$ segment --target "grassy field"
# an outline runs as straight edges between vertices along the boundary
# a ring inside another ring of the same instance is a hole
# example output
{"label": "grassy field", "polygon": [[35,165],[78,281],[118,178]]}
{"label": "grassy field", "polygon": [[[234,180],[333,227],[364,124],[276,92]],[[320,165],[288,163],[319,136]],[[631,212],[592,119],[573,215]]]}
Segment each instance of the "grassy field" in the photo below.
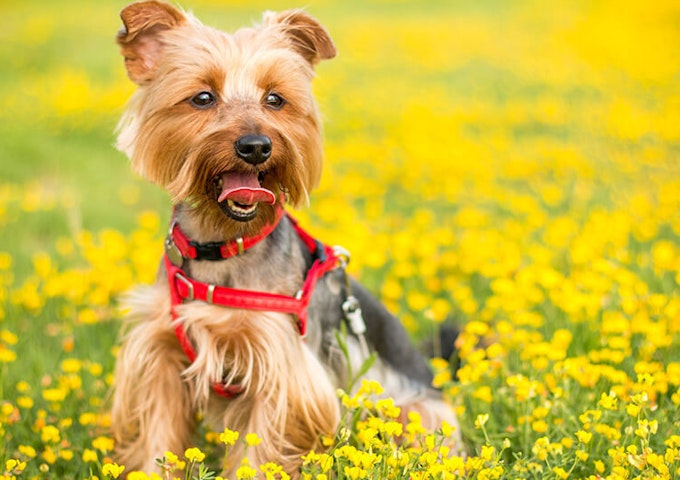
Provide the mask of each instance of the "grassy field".
{"label": "grassy field", "polygon": [[[320,238],[353,251],[351,270],[396,312],[417,341],[428,340],[442,323],[454,323],[463,330],[458,342],[460,369],[454,382],[447,358],[433,361],[436,380],[459,412],[469,455],[465,458],[446,455],[447,425],[437,432],[422,432],[416,417],[404,429],[413,446],[395,442],[394,412],[374,398],[375,384],[341,400],[347,413],[327,454],[309,454],[303,473],[309,479],[590,478],[680,478],[680,15],[678,1],[514,1],[316,0],[305,4],[329,29],[341,55],[319,67],[315,88],[326,122],[327,164],[321,187],[313,194],[310,208],[295,215]],[[153,280],[169,213],[166,195],[133,175],[123,155],[113,149],[115,124],[131,91],[113,40],[125,1],[3,0],[0,21],[0,315],[0,478],[117,478],[120,468],[111,461],[112,441],[107,435],[106,397],[112,378],[120,319],[116,298],[132,285]],[[182,4],[211,25],[230,30],[258,19],[262,10],[300,6],[282,0],[243,2],[196,0]],[[194,450],[166,455],[167,478],[210,478],[198,466],[219,471],[219,444],[235,441],[229,432],[203,432]],[[286,478],[274,465],[243,465],[237,477]],[[240,432],[240,439],[257,448],[251,432]]]}

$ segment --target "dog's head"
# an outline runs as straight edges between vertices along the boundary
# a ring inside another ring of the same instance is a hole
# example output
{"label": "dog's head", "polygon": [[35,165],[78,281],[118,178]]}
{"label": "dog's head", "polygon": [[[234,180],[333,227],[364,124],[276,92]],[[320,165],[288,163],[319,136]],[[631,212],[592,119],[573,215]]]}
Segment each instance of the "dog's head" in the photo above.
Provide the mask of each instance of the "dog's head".
{"label": "dog's head", "polygon": [[288,200],[294,207],[306,203],[309,191],[318,183],[321,172],[322,152],[319,115],[311,91],[314,64],[335,56],[336,50],[328,33],[316,20],[303,11],[293,10],[280,13],[266,12],[261,26],[240,29],[231,35],[203,25],[191,15],[158,0],[130,4],[120,13],[124,26],[117,36],[129,78],[139,86],[119,126],[118,147],[130,157],[135,170],[168,191],[174,203],[187,202],[199,209],[205,220],[220,229],[243,234],[256,231],[274,218],[275,203]]}

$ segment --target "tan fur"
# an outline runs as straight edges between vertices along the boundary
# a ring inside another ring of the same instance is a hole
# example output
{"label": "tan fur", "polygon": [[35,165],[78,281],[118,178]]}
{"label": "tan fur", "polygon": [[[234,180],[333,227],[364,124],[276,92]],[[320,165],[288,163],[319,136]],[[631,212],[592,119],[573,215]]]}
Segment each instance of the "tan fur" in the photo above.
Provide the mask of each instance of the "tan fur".
{"label": "tan fur", "polygon": [[187,357],[181,349],[171,328],[167,287],[159,285],[152,288],[139,289],[128,298],[128,306],[131,310],[128,320],[129,331],[118,355],[115,374],[116,379],[112,410],[112,425],[118,460],[129,468],[141,468],[151,471],[154,467],[154,460],[163,456],[164,451],[183,452],[194,431],[196,423],[195,410],[187,408],[194,396],[190,384],[183,380],[182,373],[187,365]]}
{"label": "tan fur", "polygon": [[[277,202],[303,206],[322,173],[321,123],[310,89],[316,63],[335,56],[335,48],[326,30],[309,15],[296,9],[280,13],[266,12],[262,25],[228,34],[202,25],[196,18],[166,3],[149,1],[131,4],[121,14],[124,26],[117,38],[129,77],[138,86],[119,125],[118,148],[128,155],[136,172],[167,190],[175,207],[175,219],[189,238],[201,243],[229,240],[258,233],[275,218],[275,206],[260,202],[254,218],[245,222],[228,218],[217,201],[210,182],[225,175],[257,175],[261,186],[276,194]],[[305,342],[290,315],[231,309],[190,300],[174,310],[198,355],[191,364],[175,336],[167,275],[162,267],[156,284],[135,290],[125,301],[129,311],[122,346],[117,360],[112,410],[112,432],[116,442],[116,462],[126,465],[126,473],[140,468],[150,472],[167,449],[178,455],[193,444],[199,414],[219,431],[227,427],[245,434],[253,431],[263,438],[261,445],[246,452],[254,466],[274,460],[296,479],[302,456],[311,449],[321,449],[320,437],[334,433],[340,417],[335,387],[347,375],[337,351],[323,353],[322,342],[334,333],[317,324]],[[242,255],[222,261],[184,260],[183,269],[197,281],[236,288],[294,296],[302,284],[308,256],[289,224]],[[388,395],[401,395],[402,406],[418,410],[434,423],[453,414],[438,398],[428,398],[427,386],[415,386],[405,377],[379,363],[370,372],[388,387]],[[247,162],[236,153],[235,141],[247,135],[264,135],[272,139],[273,151],[263,165]],[[242,393],[231,400],[219,396],[210,387],[215,382],[243,387]],[[231,478],[244,451],[240,443],[230,450],[225,471]],[[216,100],[209,108],[199,108],[190,101],[200,92],[210,92]],[[272,108],[264,101],[272,92],[286,99],[284,108]],[[324,277],[330,297],[339,298],[340,287]]]}
{"label": "tan fur", "polygon": [[[249,169],[234,153],[233,143],[243,135],[253,132],[269,136],[277,146],[267,165],[269,174],[262,185],[294,205],[306,204],[309,191],[319,182],[322,154],[319,115],[310,91],[314,63],[335,55],[335,49],[325,30],[305,12],[266,13],[263,27],[242,29],[232,36],[203,25],[192,16],[160,1],[133,3],[121,12],[124,27],[117,37],[130,79],[139,85],[119,125],[118,147],[129,156],[136,171],[168,191],[174,204],[183,203],[191,208],[182,218],[183,228],[195,239],[205,242],[254,234],[274,218],[274,207],[262,204],[257,219],[245,223],[229,221],[206,191],[206,184],[222,171]],[[307,348],[288,315],[240,311],[191,302],[178,308],[178,314],[199,355],[190,365],[174,334],[166,280],[161,274],[157,286],[136,291],[128,299],[127,331],[117,362],[112,418],[118,460],[129,469],[153,470],[155,460],[167,449],[180,454],[190,445],[199,411],[220,430],[226,426],[244,432],[256,432],[266,440],[249,452],[255,465],[274,459],[295,473],[301,454],[319,446],[320,435],[332,433],[340,415],[334,389],[323,367]],[[270,276],[265,269],[258,278],[276,281],[241,282],[238,286],[293,295],[302,280],[300,272],[288,277],[273,266]],[[210,384],[221,380],[242,385],[244,393],[227,401],[211,392]],[[217,94],[220,105],[208,111],[193,108],[187,101],[202,90]],[[262,98],[273,90],[284,97],[290,107],[274,112],[262,108]],[[227,272],[197,264],[193,266],[195,278],[217,282]],[[230,275],[248,280],[251,267],[237,259],[227,266]],[[231,454],[235,460],[242,453],[238,447]]]}
{"label": "tan fur", "polygon": [[[256,432],[266,440],[248,453],[255,466],[275,459],[289,471],[295,472],[300,455],[320,446],[320,435],[333,433],[339,418],[339,409],[335,391],[323,367],[303,342],[288,316],[231,310],[206,304],[193,303],[182,306],[178,320],[184,323],[199,353],[196,361],[190,366],[175,336],[169,314],[168,292],[163,285],[139,290],[128,298],[130,328],[118,357],[112,418],[118,449],[118,460],[124,465],[151,471],[154,467],[154,459],[162,457],[166,449],[181,454],[190,444],[196,421],[195,412],[203,411],[207,421],[217,429],[227,427],[242,432]],[[245,392],[231,401],[218,397],[210,392],[210,384],[220,380],[225,372],[229,372],[228,384],[233,381],[243,386]],[[234,467],[244,451],[238,444],[231,452],[229,466]]]}
{"label": "tan fur", "polygon": [[[269,161],[271,174],[263,186],[278,194],[283,193],[294,207],[307,204],[309,192],[317,185],[320,178],[323,157],[318,109],[311,95],[312,64],[335,55],[335,49],[325,30],[308,15],[300,11],[291,11],[276,15],[268,12],[265,27],[241,29],[232,36],[203,25],[190,15],[181,13],[168,5],[151,2],[151,13],[135,4],[122,12],[123,21],[146,26],[146,30],[137,27],[134,35],[122,33],[118,36],[130,78],[139,84],[119,125],[118,147],[129,156],[136,172],[167,189],[174,204],[187,200],[201,210],[205,230],[219,229],[230,236],[254,234],[273,218],[273,208],[268,206],[269,214],[241,226],[243,230],[234,232],[220,211],[206,197],[205,184],[211,177],[228,168],[242,168],[234,153],[233,142],[241,136],[252,131],[267,135],[279,146]],[[209,112],[194,109],[185,101],[203,90],[213,91],[220,96],[220,105]],[[261,109],[261,98],[272,90],[281,93],[291,107],[274,113]],[[136,62],[131,70],[128,59],[151,58],[145,62]],[[164,18],[158,9],[170,12]],[[146,72],[138,64],[148,65]]]}

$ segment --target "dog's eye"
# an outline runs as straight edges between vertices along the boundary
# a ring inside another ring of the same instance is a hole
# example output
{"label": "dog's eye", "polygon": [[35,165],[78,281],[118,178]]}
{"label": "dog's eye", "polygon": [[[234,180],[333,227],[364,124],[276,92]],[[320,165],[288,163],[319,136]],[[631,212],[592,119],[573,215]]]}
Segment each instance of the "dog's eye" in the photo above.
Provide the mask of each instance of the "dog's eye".
{"label": "dog's eye", "polygon": [[265,98],[264,102],[267,107],[274,110],[278,110],[282,108],[285,104],[285,100],[279,95],[274,93],[269,93]]}
{"label": "dog's eye", "polygon": [[215,96],[210,92],[205,91],[199,93],[190,99],[190,103],[195,107],[200,109],[204,109],[212,107],[216,102]]}

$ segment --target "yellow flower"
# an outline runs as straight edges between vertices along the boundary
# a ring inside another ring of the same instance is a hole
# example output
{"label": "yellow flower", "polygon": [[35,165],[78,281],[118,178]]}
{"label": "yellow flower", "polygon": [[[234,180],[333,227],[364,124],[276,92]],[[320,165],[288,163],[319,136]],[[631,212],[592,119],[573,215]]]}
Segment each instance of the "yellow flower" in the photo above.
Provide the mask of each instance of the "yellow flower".
{"label": "yellow flower", "polygon": [[31,385],[27,382],[22,380],[17,383],[16,386],[17,391],[21,393],[25,393],[31,390]]}
{"label": "yellow flower", "polygon": [[7,330],[0,330],[0,340],[8,345],[16,345],[18,342],[18,336],[15,334]]}
{"label": "yellow flower", "polygon": [[658,421],[656,420],[651,421],[643,420],[638,420],[638,428],[634,430],[635,435],[641,438],[645,438],[651,434],[656,434],[658,427]]}
{"label": "yellow flower", "polygon": [[548,429],[548,425],[543,419],[532,422],[531,426],[534,431],[538,433],[545,433]]}
{"label": "yellow flower", "polygon": [[680,448],[680,435],[672,435],[663,443],[670,448]]}
{"label": "yellow flower", "polygon": [[633,404],[628,404],[626,407],[626,413],[632,417],[636,417],[639,415],[641,408],[640,406]]}
{"label": "yellow flower", "polygon": [[486,403],[491,403],[493,399],[492,391],[490,387],[486,385],[484,385],[477,388],[472,394],[473,397]]}
{"label": "yellow flower", "polygon": [[260,466],[260,471],[265,474],[265,480],[290,480],[290,476],[284,471],[282,466],[272,462],[269,462]]}
{"label": "yellow flower", "polygon": [[233,446],[239,437],[239,433],[237,431],[233,431],[227,428],[225,428],[223,432],[219,436],[219,440],[223,443],[228,446]]}
{"label": "yellow flower", "polygon": [[170,451],[165,451],[164,456],[162,460],[164,467],[168,467],[170,469],[184,470],[186,466],[186,461],[180,460],[177,455]]}
{"label": "yellow flower", "polygon": [[364,469],[360,467],[356,466],[344,466],[343,472],[345,476],[352,480],[357,480],[366,478],[368,472]]}
{"label": "yellow flower", "polygon": [[27,396],[24,396],[17,398],[17,405],[22,408],[26,409],[30,409],[34,406],[34,402],[32,398]]}
{"label": "yellow flower", "polygon": [[592,437],[592,433],[581,430],[580,430],[576,432],[576,436],[580,443],[587,444],[591,441]]}
{"label": "yellow flower", "polygon": [[82,366],[82,361],[74,358],[70,358],[62,361],[61,366],[62,371],[66,373],[77,373],[81,370]]}
{"label": "yellow flower", "polygon": [[24,455],[29,458],[34,458],[37,454],[35,449],[31,446],[25,445],[19,445],[18,449],[21,454]]}
{"label": "yellow flower", "polygon": [[663,478],[669,478],[669,467],[665,464],[664,457],[658,454],[653,453],[649,453],[646,459],[648,464],[651,465],[660,473]]}
{"label": "yellow flower", "polygon": [[356,396],[350,396],[346,393],[341,395],[341,404],[346,408],[350,410],[359,408],[360,405],[359,400]]}
{"label": "yellow flower", "polygon": [[478,414],[476,418],[474,424],[475,428],[479,429],[483,428],[486,423],[488,422],[489,418],[489,414]]}
{"label": "yellow flower", "polygon": [[569,476],[569,475],[563,468],[559,467],[553,467],[553,469],[552,470],[556,477],[560,479],[566,480]]}
{"label": "yellow flower", "polygon": [[384,390],[380,383],[374,380],[370,380],[362,379],[362,383],[360,387],[357,392],[357,396],[361,396],[378,395],[383,394]]}
{"label": "yellow flower", "polygon": [[202,462],[205,458],[205,454],[199,449],[195,447],[194,447],[186,449],[185,452],[185,458],[190,462]]}
{"label": "yellow flower", "polygon": [[86,448],[84,448],[82,456],[82,460],[85,462],[98,462],[99,460],[97,452],[93,450]]}
{"label": "yellow flower", "polygon": [[0,271],[7,270],[11,269],[12,263],[12,259],[11,255],[5,252],[0,252]]}
{"label": "yellow flower", "polygon": [[0,363],[11,363],[15,361],[17,357],[15,352],[7,348],[2,344],[0,344]]}
{"label": "yellow flower", "polygon": [[59,429],[52,425],[47,425],[41,429],[41,441],[44,443],[55,443],[59,442],[61,438]]}
{"label": "yellow flower", "polygon": [[11,416],[14,414],[15,410],[14,406],[11,403],[7,402],[8,403],[3,403],[0,409],[0,414],[1,412],[2,416],[6,418]]}
{"label": "yellow flower", "polygon": [[59,452],[59,457],[63,459],[64,460],[69,461],[73,459],[74,455],[73,451],[68,449],[61,449]]}
{"label": "yellow flower", "polygon": [[381,430],[387,437],[397,437],[402,435],[403,431],[403,425],[401,422],[393,421],[390,421],[382,423]]}
{"label": "yellow flower", "polygon": [[544,461],[548,458],[549,439],[546,437],[541,437],[535,441],[532,448],[532,452],[539,460]]}
{"label": "yellow flower", "polygon": [[237,479],[242,480],[247,480],[254,479],[257,474],[257,470],[253,468],[247,464],[243,464],[237,469],[236,474]]}
{"label": "yellow flower", "polygon": [[10,459],[6,461],[6,471],[11,473],[14,475],[19,475],[24,470],[26,466],[26,462],[23,462],[19,460],[14,459]]}
{"label": "yellow flower", "polygon": [[680,389],[679,389],[674,393],[672,394],[671,399],[674,404],[680,406]]}
{"label": "yellow flower", "polygon": [[604,473],[605,469],[605,463],[599,460],[595,460],[594,462],[594,466],[596,471],[601,474]]}
{"label": "yellow flower", "polygon": [[246,444],[249,446],[256,446],[260,444],[261,443],[261,439],[259,437],[256,433],[248,433],[245,438]]}
{"label": "yellow flower", "polygon": [[64,388],[54,388],[48,389],[43,390],[42,395],[45,400],[51,402],[61,402],[65,399],[67,392]]}
{"label": "yellow flower", "polygon": [[410,442],[418,435],[426,433],[426,429],[422,426],[422,419],[419,413],[415,411],[411,411],[407,413],[409,422],[406,426],[406,431],[409,435]]}
{"label": "yellow flower", "polygon": [[398,418],[401,412],[401,408],[394,405],[394,400],[391,398],[377,400],[375,404],[376,411],[381,414],[388,418],[392,418],[394,419]]}
{"label": "yellow flower", "polygon": [[44,451],[41,455],[44,460],[49,464],[53,464],[57,461],[58,457],[56,453],[54,451],[50,446],[46,446]]}
{"label": "yellow flower", "polygon": [[96,414],[95,414],[91,412],[83,412],[79,417],[79,421],[78,419],[79,424],[84,426],[91,425],[96,423],[97,418]]}
{"label": "yellow flower", "polygon": [[360,442],[364,445],[364,447],[368,449],[376,443],[376,441],[379,446],[379,440],[377,439],[378,431],[374,428],[369,427],[359,428],[359,430],[357,433],[357,437]]}
{"label": "yellow flower", "polygon": [[179,460],[179,459],[177,455],[170,451],[164,451],[164,456],[168,463],[172,464],[176,464]]}
{"label": "yellow flower", "polygon": [[494,447],[490,445],[482,445],[480,456],[482,458],[486,461],[491,461],[495,452],[495,447]]}
{"label": "yellow flower", "polygon": [[328,454],[324,453],[315,453],[312,449],[308,454],[301,457],[304,462],[304,465],[315,465],[321,468],[322,472],[326,472],[330,470],[333,466],[334,462],[334,457]]}
{"label": "yellow flower", "polygon": [[150,478],[146,473],[139,471],[131,471],[127,476],[127,480],[150,480]]}
{"label": "yellow flower", "polygon": [[108,463],[103,465],[102,470],[102,474],[103,474],[112,478],[117,479],[124,470],[126,468],[115,463]]}
{"label": "yellow flower", "polygon": [[441,428],[442,434],[445,437],[450,437],[453,433],[455,431],[456,427],[453,426],[448,422],[444,420],[441,424]]}
{"label": "yellow flower", "polygon": [[613,391],[608,395],[603,392],[598,403],[599,406],[608,410],[617,410],[618,404],[618,398],[617,400],[616,395]]}
{"label": "yellow flower", "polygon": [[95,449],[105,453],[113,451],[114,443],[113,439],[103,436],[99,436],[92,441],[92,445]]}

